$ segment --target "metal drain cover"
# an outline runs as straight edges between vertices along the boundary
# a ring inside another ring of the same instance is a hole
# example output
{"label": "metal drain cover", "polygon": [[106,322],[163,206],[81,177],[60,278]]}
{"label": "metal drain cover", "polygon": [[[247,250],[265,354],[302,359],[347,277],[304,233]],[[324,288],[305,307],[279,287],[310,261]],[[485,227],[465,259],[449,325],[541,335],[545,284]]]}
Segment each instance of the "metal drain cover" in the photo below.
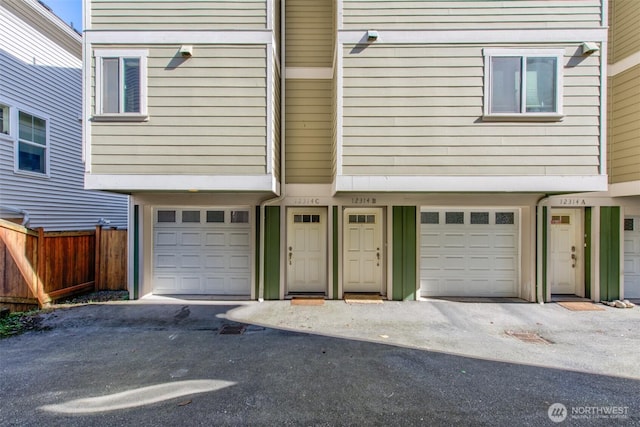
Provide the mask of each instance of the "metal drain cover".
{"label": "metal drain cover", "polygon": [[540,344],[552,344],[552,342],[542,337],[536,332],[520,331],[505,331],[505,334],[527,343]]}
{"label": "metal drain cover", "polygon": [[243,334],[247,326],[243,325],[224,325],[220,330],[219,334],[222,335],[239,335]]}

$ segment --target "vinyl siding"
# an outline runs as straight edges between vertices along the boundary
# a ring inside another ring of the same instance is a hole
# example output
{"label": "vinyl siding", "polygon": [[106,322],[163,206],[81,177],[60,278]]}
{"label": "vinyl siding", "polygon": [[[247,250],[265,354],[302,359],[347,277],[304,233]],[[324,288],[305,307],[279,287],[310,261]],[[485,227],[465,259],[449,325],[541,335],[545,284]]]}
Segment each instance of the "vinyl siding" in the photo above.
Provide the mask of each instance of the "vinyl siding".
{"label": "vinyl siding", "polygon": [[273,109],[272,126],[273,152],[271,153],[273,160],[273,175],[279,178],[281,169],[281,160],[280,158],[281,150],[281,77],[280,70],[276,63],[278,59],[274,56],[273,58],[274,64],[272,64],[274,70],[272,87],[273,93]]}
{"label": "vinyl siding", "polygon": [[91,0],[91,28],[95,30],[185,30],[258,29],[265,29],[267,24],[266,0],[258,0],[226,1],[222,0],[210,1],[172,1],[126,0],[116,1],[110,0]]}
{"label": "vinyl siding", "polygon": [[[92,122],[92,174],[167,174],[250,175],[266,173],[267,107],[266,47],[262,45],[232,46],[226,45],[194,45],[194,57],[184,61],[174,58],[179,46],[155,45],[149,49],[148,64],[148,103],[149,121],[140,123],[114,122]],[[134,50],[140,46],[128,46]]]}
{"label": "vinyl siding", "polygon": [[[94,229],[100,218],[110,219],[112,226],[127,227],[128,197],[120,195],[84,190],[84,165],[82,159],[82,126],[80,121],[82,96],[81,61],[67,45],[75,43],[71,39],[63,46],[46,36],[53,28],[43,33],[29,22],[25,22],[0,6],[0,97],[10,105],[49,116],[50,134],[50,178],[14,173],[15,139],[0,136],[0,205],[23,209],[29,212],[31,218],[30,227],[43,227],[50,231]],[[77,51],[81,42],[76,39]]]}
{"label": "vinyl siding", "polygon": [[[487,46],[423,46],[417,45],[378,45],[356,52],[353,45],[344,45],[343,114],[343,175],[597,175],[599,170],[599,57],[595,55],[570,62],[579,46],[566,46],[564,77],[564,120],[560,122],[483,122],[483,63],[482,48]],[[553,49],[561,46],[547,45]]]}
{"label": "vinyl siding", "polygon": [[331,67],[334,54],[334,35],[333,0],[317,0],[313,1],[303,0],[286,0],[286,66],[291,67]]}
{"label": "vinyl siding", "polygon": [[610,106],[609,160],[610,166],[609,176],[612,183],[640,180],[640,64],[609,79],[610,83],[610,95],[615,101]]}
{"label": "vinyl siding", "polygon": [[614,63],[623,59],[640,50],[640,3],[636,0],[611,0],[610,5],[609,56],[609,62]]}
{"label": "vinyl siding", "polygon": [[332,100],[333,80],[294,80],[288,79],[286,97],[286,130],[287,140],[286,151],[287,183],[332,183]]}
{"label": "vinyl siding", "polygon": [[423,29],[480,28],[484,29],[501,28],[563,28],[567,27],[580,28],[600,26],[601,18],[601,8],[600,1],[577,1],[573,0],[555,1],[434,1],[344,0],[343,5],[343,29]]}

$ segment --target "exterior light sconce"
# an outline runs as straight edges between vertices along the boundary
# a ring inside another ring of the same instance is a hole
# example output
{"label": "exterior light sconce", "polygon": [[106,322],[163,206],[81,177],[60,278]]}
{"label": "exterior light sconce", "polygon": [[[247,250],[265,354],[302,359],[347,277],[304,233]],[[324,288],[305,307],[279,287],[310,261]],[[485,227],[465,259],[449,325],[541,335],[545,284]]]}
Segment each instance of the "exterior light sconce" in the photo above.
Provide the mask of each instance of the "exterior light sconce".
{"label": "exterior light sconce", "polygon": [[599,51],[599,49],[598,45],[594,42],[584,42],[581,47],[582,49],[582,55],[589,55]]}
{"label": "exterior light sconce", "polygon": [[193,46],[191,45],[182,45],[179,50],[180,53],[183,58],[188,58],[192,56],[193,54]]}
{"label": "exterior light sconce", "polygon": [[367,33],[367,41],[369,42],[373,42],[377,40],[379,36],[378,32],[375,30],[368,30]]}

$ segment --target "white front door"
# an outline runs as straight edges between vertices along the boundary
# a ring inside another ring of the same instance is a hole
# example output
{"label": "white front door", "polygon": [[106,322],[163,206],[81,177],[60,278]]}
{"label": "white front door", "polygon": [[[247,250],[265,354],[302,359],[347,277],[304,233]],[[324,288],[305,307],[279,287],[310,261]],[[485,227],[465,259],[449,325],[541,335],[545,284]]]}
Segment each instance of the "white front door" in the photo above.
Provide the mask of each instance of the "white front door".
{"label": "white front door", "polygon": [[624,219],[624,298],[640,298],[640,217],[630,217]]}
{"label": "white front door", "polygon": [[327,213],[326,208],[288,208],[287,248],[287,293],[325,293],[327,288]]}
{"label": "white front door", "polygon": [[382,232],[383,218],[383,210],[379,208],[349,208],[344,210],[344,259],[343,292],[368,292],[383,293],[383,270],[384,260]]}
{"label": "white front door", "polygon": [[568,209],[551,209],[550,221],[551,233],[550,261],[551,283],[550,289],[552,294],[578,294],[582,292],[577,287],[579,271],[581,267],[582,252],[579,238],[580,228],[580,211]]}

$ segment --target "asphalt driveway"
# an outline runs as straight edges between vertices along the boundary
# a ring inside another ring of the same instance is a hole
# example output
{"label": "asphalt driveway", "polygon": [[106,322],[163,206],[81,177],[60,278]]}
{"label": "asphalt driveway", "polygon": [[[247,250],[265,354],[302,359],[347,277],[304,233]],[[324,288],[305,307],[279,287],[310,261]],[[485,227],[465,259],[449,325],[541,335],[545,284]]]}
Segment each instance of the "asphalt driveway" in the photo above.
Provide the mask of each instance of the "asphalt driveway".
{"label": "asphalt driveway", "polygon": [[0,341],[0,425],[74,426],[97,425],[403,425],[553,425],[564,417],[563,424],[640,424],[640,309],[605,309],[601,311],[573,312],[554,304],[452,302],[439,301],[349,305],[341,301],[329,301],[320,306],[295,306],[286,301],[258,303],[223,303],[155,299],[136,302],[90,305],[55,311],[42,317],[43,330]]}

